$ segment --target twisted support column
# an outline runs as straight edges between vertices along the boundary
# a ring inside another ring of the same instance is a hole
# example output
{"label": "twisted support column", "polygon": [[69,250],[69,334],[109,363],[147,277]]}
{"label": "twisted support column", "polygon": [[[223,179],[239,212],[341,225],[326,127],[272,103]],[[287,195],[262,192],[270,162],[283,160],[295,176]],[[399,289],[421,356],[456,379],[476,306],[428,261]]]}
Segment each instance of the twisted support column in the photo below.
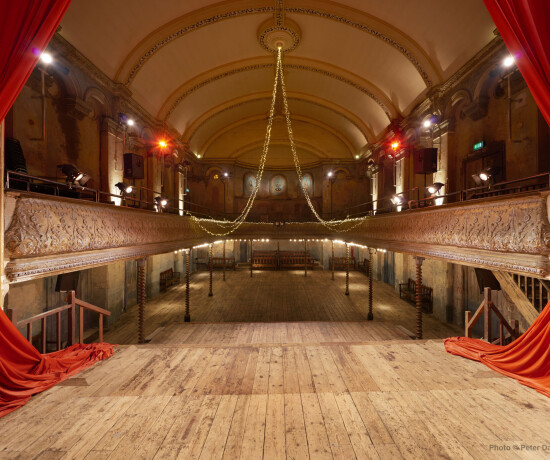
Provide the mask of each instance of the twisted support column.
{"label": "twisted support column", "polygon": [[307,277],[307,239],[304,239],[304,247],[305,251],[304,260],[304,276]]}
{"label": "twisted support column", "polygon": [[422,339],[422,305],[421,296],[422,274],[422,264],[425,258],[419,257],[414,257],[416,262],[416,299],[416,339]]}
{"label": "twisted support column", "polygon": [[373,263],[373,255],[375,251],[371,248],[368,248],[369,256],[368,265],[369,287],[369,308],[367,318],[367,320],[373,320]]}
{"label": "twisted support column", "polygon": [[226,240],[224,240],[223,243],[223,281],[226,281]]}
{"label": "twisted support column", "polygon": [[335,241],[331,240],[332,258],[332,278],[333,282],[335,278],[334,261],[334,242]]}
{"label": "twisted support column", "polygon": [[252,279],[253,275],[253,241],[251,238],[250,243],[250,251],[251,255],[250,260],[250,276]]}
{"label": "twisted support column", "polygon": [[346,242],[346,288],[345,295],[349,295],[349,277],[350,259],[350,248],[348,244]]}
{"label": "twisted support column", "polygon": [[142,344],[145,343],[144,330],[144,315],[146,295],[146,276],[145,272],[146,264],[146,259],[142,258],[137,261],[138,273],[137,288],[138,286],[138,343]]}
{"label": "twisted support column", "polygon": [[185,302],[185,311],[184,322],[191,322],[190,315],[190,268],[191,248],[186,253],[186,279]]}
{"label": "twisted support column", "polygon": [[213,244],[210,244],[209,249],[209,292],[208,296],[213,296],[213,264],[212,260],[213,256]]}

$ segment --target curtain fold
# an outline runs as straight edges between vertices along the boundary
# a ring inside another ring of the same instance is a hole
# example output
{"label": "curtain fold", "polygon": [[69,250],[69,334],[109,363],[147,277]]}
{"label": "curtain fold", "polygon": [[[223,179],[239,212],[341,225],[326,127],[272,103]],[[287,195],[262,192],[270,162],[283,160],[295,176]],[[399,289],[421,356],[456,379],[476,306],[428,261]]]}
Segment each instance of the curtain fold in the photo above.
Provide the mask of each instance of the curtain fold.
{"label": "curtain fold", "polygon": [[515,59],[518,67],[547,123],[550,125],[550,2],[546,0],[483,0],[508,49]]}
{"label": "curtain fold", "polygon": [[533,388],[550,398],[550,301],[536,320],[523,335],[506,346],[493,345],[482,340],[462,337],[454,337],[445,339],[444,343],[447,351],[452,354],[465,357],[482,363],[500,373],[518,380],[522,384]]}
{"label": "curtain fold", "polygon": [[3,120],[29,77],[36,64],[40,54],[48,44],[69,5],[71,0],[0,0],[0,122]]}
{"label": "curtain fold", "polygon": [[0,418],[28,402],[32,395],[41,392],[89,367],[97,361],[110,357],[113,353],[113,346],[107,343],[77,344],[57,352],[42,355],[23,337],[0,308]]}

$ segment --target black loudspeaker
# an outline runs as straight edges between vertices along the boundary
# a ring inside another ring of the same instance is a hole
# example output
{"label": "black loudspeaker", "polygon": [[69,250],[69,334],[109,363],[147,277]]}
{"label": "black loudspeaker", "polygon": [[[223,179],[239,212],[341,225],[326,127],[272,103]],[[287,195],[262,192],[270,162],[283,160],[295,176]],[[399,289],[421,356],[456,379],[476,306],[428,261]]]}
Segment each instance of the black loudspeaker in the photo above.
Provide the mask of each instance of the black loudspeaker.
{"label": "black loudspeaker", "polygon": [[58,275],[56,285],[55,292],[65,292],[73,290],[76,291],[78,283],[79,277],[80,272],[72,272]]}
{"label": "black loudspeaker", "polygon": [[137,154],[131,153],[124,153],[124,178],[135,179],[144,179],[144,160],[142,156]]}
{"label": "black loudspeaker", "polygon": [[414,154],[414,174],[428,174],[437,172],[437,148],[424,148],[420,149],[415,149]]}

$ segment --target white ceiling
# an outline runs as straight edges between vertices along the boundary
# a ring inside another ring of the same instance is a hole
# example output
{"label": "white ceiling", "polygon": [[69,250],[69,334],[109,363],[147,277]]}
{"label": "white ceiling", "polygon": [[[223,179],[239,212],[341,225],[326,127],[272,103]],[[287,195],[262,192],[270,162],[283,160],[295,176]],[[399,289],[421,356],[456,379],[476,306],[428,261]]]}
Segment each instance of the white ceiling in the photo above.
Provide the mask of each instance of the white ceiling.
{"label": "white ceiling", "polygon": [[[263,139],[274,75],[274,56],[259,44],[258,31],[263,22],[275,21],[276,9],[282,7],[284,21],[291,20],[299,26],[300,44],[284,56],[286,84],[295,126],[294,133],[301,153],[310,163],[325,159],[352,159],[369,141],[374,143],[393,118],[407,115],[431,87],[445,81],[493,38],[494,25],[481,0],[273,0],[259,1],[165,0],[158,2],[147,0],[73,0],[62,22],[61,34],[110,78],[127,86],[137,101],[154,116],[176,129],[193,150],[207,159],[230,159],[253,164]],[[273,165],[285,164],[284,133],[278,133]]]}

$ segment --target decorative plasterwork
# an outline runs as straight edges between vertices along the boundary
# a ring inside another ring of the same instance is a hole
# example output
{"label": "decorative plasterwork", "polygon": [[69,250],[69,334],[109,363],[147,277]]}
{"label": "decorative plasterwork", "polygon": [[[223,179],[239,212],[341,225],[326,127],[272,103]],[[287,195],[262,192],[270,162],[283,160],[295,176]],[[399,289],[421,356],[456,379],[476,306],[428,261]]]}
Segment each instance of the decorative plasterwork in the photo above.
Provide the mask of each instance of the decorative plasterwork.
{"label": "decorative plasterwork", "polygon": [[[332,238],[457,263],[549,278],[550,229],[547,213],[548,193],[532,193],[511,197],[501,197],[481,201],[477,200],[426,209],[377,216],[367,219],[359,226],[345,233],[333,233],[318,223],[288,223],[281,227],[270,224],[243,224],[232,238]],[[9,260],[6,267],[6,274],[11,283],[101,265],[112,262],[158,254],[203,243],[213,242],[219,237],[209,235],[193,223],[190,218],[118,207],[111,205],[26,193],[10,193],[6,193],[6,216],[9,227],[5,235],[6,256]]]}
{"label": "decorative plasterwork", "polygon": [[[207,85],[219,80],[239,73],[267,68],[272,68],[276,65],[273,63],[258,63],[232,69],[210,77],[193,85],[185,90],[182,94],[175,99],[168,110],[165,115],[164,120],[167,121],[181,102],[189,95]],[[375,101],[382,109],[391,122],[392,116],[391,111],[383,101],[371,91],[357,83],[343,76],[327,70],[318,68],[308,65],[286,63],[282,66],[286,69],[294,69],[314,72],[339,81],[355,88]]]}
{"label": "decorative plasterwork", "polygon": [[301,32],[299,26],[293,21],[285,18],[284,26],[280,18],[274,22],[271,19],[263,23],[258,30],[258,43],[267,51],[273,53],[277,53],[279,47],[281,47],[281,51],[285,53],[293,51],[300,44]]}
{"label": "decorative plasterwork", "polygon": [[[135,78],[137,74],[149,59],[155,55],[160,49],[175,40],[188,33],[208,25],[214,24],[223,20],[250,14],[258,14],[276,12],[276,8],[265,6],[267,7],[245,8],[218,14],[205,18],[187,25],[171,33],[148,48],[135,63],[132,67],[124,81],[124,85],[129,86]],[[432,86],[433,82],[427,72],[422,66],[416,57],[403,45],[394,39],[368,25],[337,14],[333,14],[326,11],[310,8],[284,8],[284,12],[289,13],[304,14],[311,15],[339,22],[358,29],[376,37],[394,48],[410,61],[423,79],[427,87]]]}

